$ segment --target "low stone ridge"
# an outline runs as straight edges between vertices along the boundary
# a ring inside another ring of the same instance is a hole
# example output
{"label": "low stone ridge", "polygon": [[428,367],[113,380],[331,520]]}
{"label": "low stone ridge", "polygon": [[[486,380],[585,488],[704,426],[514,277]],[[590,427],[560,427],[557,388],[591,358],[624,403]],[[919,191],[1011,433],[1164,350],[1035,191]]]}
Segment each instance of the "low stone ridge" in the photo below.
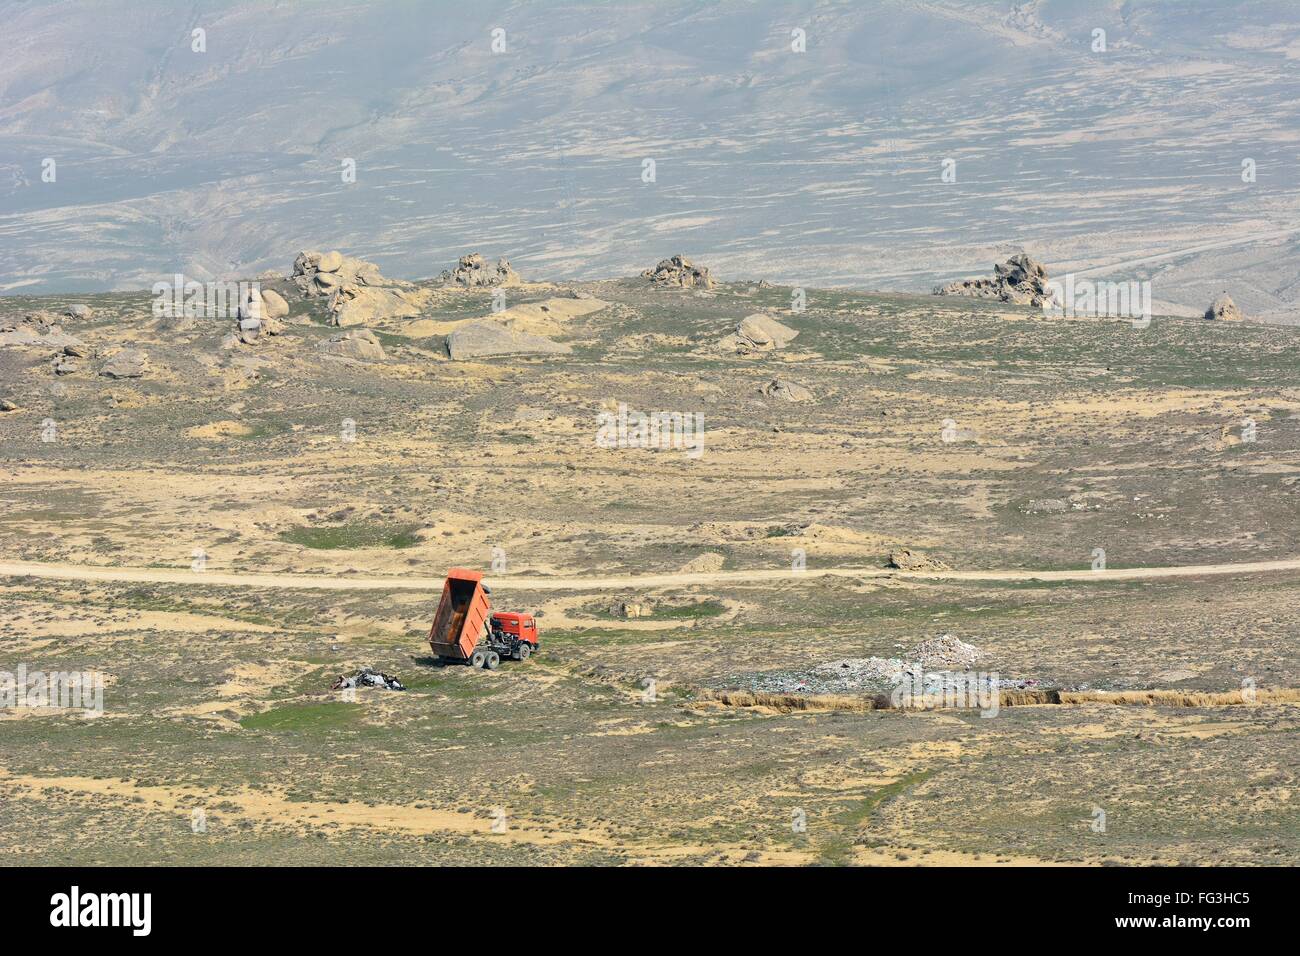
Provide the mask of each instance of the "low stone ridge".
{"label": "low stone ridge", "polygon": [[511,328],[500,322],[490,319],[483,319],[468,323],[452,332],[447,339],[448,356],[454,361],[514,354],[568,354],[573,350],[567,345],[555,342],[543,336]]}
{"label": "low stone ridge", "polygon": [[682,255],[676,255],[661,261],[653,268],[642,272],[641,276],[657,286],[666,287],[696,289],[711,289],[715,284],[708,268],[695,265]]}
{"label": "low stone ridge", "polygon": [[1007,303],[1041,306],[1051,299],[1051,290],[1047,287],[1048,276],[1044,266],[1024,253],[1010,257],[1006,262],[995,265],[994,277],[990,279],[972,279],[951,283],[934,289],[935,295],[954,295],[996,300]]}
{"label": "low stone ridge", "polygon": [[445,284],[452,284],[472,288],[504,286],[521,284],[523,280],[505,258],[498,259],[495,264],[490,264],[480,253],[471,253],[460,258],[456,268],[442,272],[438,279]]}

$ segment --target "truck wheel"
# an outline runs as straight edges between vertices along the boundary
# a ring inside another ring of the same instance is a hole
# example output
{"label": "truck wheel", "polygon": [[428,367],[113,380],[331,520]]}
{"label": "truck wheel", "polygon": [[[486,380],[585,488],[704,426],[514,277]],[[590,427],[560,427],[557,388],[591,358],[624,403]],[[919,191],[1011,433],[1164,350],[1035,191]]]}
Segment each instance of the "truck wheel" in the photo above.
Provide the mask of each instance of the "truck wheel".
{"label": "truck wheel", "polygon": [[472,654],[469,660],[469,665],[473,668],[480,668],[484,667],[487,657],[486,653],[481,650],[475,650]]}
{"label": "truck wheel", "polygon": [[525,642],[521,642],[517,650],[517,659],[521,661],[527,660],[531,656],[532,648],[530,644]]}
{"label": "truck wheel", "polygon": [[500,662],[500,657],[498,653],[493,650],[486,655],[486,660],[484,665],[487,669],[495,671],[499,668]]}

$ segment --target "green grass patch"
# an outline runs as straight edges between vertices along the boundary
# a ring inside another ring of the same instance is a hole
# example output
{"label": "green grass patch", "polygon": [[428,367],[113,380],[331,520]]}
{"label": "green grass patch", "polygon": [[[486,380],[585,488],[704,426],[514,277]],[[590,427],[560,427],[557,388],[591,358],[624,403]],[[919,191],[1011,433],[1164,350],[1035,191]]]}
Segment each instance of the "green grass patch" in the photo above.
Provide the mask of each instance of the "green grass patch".
{"label": "green grass patch", "polygon": [[722,604],[712,601],[704,601],[699,603],[683,605],[657,605],[653,607],[649,617],[653,619],[689,619],[715,617],[724,613],[726,609]]}
{"label": "green grass patch", "polygon": [[316,732],[355,728],[360,722],[363,710],[359,704],[336,701],[287,705],[245,717],[239,722],[244,729],[276,732]]}
{"label": "green grass patch", "polygon": [[279,539],[313,549],[327,550],[383,547],[397,549],[409,548],[418,543],[414,533],[419,529],[419,525],[401,525],[366,522],[352,522],[341,526],[323,527],[302,526],[279,533]]}
{"label": "green grass patch", "polygon": [[835,835],[820,846],[819,855],[823,862],[832,865],[843,865],[849,862],[858,831],[884,802],[923,782],[933,774],[932,769],[908,774],[893,783],[874,790],[856,805],[836,815],[834,821],[838,829]]}

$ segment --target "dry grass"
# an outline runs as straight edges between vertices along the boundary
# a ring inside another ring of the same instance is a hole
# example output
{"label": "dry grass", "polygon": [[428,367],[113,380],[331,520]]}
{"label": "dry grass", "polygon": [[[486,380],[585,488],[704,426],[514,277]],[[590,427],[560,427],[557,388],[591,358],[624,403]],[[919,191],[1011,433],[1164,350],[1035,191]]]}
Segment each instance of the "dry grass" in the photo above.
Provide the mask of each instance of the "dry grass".
{"label": "dry grass", "polygon": [[865,696],[829,695],[802,695],[741,691],[722,691],[707,689],[696,692],[696,703],[713,703],[724,706],[764,710],[775,713],[789,713],[798,711],[819,712],[864,712],[891,708],[888,695]]}
{"label": "dry grass", "polygon": [[[1246,700],[1241,690],[1218,692],[1201,692],[1153,689],[1141,691],[1002,691],[999,706],[1075,705],[1101,703],[1123,706],[1149,706],[1195,708],[1287,703],[1300,703],[1300,688],[1281,688],[1269,690],[1256,690],[1253,700]],[[919,708],[895,708],[887,695],[854,696],[844,695],[798,695],[729,690],[720,691],[707,689],[696,692],[696,703],[752,709],[773,713],[812,712],[863,712],[894,709],[953,709],[934,706]]]}

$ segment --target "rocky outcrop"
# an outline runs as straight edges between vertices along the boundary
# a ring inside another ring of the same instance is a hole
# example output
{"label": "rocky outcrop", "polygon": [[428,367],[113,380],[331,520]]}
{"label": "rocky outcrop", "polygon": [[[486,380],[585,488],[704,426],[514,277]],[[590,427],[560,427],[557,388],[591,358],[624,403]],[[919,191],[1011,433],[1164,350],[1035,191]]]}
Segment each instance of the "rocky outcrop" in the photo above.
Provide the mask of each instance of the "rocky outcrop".
{"label": "rocky outcrop", "polygon": [[464,325],[452,332],[447,339],[448,356],[456,361],[512,354],[567,354],[572,351],[568,345],[555,342],[543,336],[526,332],[491,319],[482,319]]}
{"label": "rocky outcrop", "polygon": [[766,399],[796,403],[814,401],[814,396],[810,390],[799,384],[780,379],[776,379],[767,383],[760,388],[760,392]]}
{"label": "rocky outcrop", "polygon": [[395,289],[346,285],[339,288],[330,301],[333,325],[347,327],[370,324],[385,319],[414,317],[421,313],[421,304],[418,298],[413,294]]}
{"label": "rocky outcrop", "polygon": [[706,267],[696,266],[683,256],[676,255],[661,261],[654,268],[642,272],[641,276],[657,286],[670,288],[711,289],[715,283]]}
{"label": "rocky outcrop", "polygon": [[100,370],[101,375],[115,379],[143,377],[149,370],[149,359],[147,353],[139,349],[126,348],[109,357]]}
{"label": "rocky outcrop", "polygon": [[61,349],[69,346],[76,347],[84,347],[80,340],[64,331],[57,323],[57,316],[47,311],[36,311],[25,315],[19,319],[8,319],[0,320],[0,346],[34,346]]}
{"label": "rocky outcrop", "polygon": [[498,259],[495,264],[490,264],[480,253],[471,253],[460,258],[456,267],[451,270],[445,270],[439,277],[440,282],[471,288],[505,286],[521,284],[523,280],[505,258]]}
{"label": "rocky outcrop", "polygon": [[1007,303],[1040,306],[1051,299],[1051,290],[1047,287],[1048,276],[1042,264],[1022,253],[1011,257],[1006,262],[995,265],[994,278],[965,280],[934,288],[935,295],[954,295],[996,300]]}
{"label": "rocky outcrop", "polygon": [[382,345],[374,333],[367,329],[355,329],[332,337],[321,344],[320,348],[324,355],[356,361],[379,361],[387,358]]}
{"label": "rocky outcrop", "polygon": [[412,283],[384,277],[375,263],[346,256],[336,251],[331,252],[303,251],[295,258],[292,281],[305,297],[327,297],[332,324],[342,327],[358,326],[385,319],[411,317],[420,314],[422,302]]}
{"label": "rocky outcrop", "polygon": [[1243,321],[1245,316],[1226,292],[1216,298],[1207,309],[1204,315],[1205,320],[1230,321]]}

